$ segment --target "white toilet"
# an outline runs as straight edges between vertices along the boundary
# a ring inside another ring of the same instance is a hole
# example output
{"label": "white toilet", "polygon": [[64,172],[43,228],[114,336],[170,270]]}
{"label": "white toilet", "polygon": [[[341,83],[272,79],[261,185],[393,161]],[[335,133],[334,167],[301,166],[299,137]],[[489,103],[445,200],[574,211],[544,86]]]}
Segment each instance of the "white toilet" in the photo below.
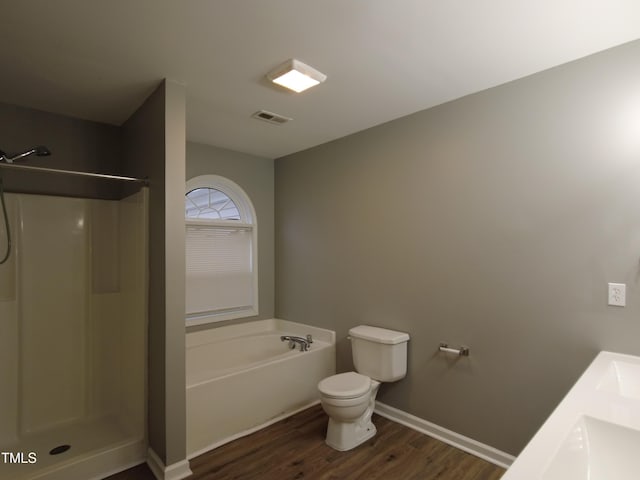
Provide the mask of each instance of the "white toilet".
{"label": "white toilet", "polygon": [[410,336],[406,333],[370,326],[362,325],[349,329],[349,337],[351,341],[353,362],[357,372],[350,372],[334,375],[320,381],[318,385],[323,409],[329,416],[326,440],[327,445],[337,450],[342,451],[353,449],[375,435],[376,429],[371,420],[377,393],[381,382],[393,382],[405,377],[407,369],[407,344]]}

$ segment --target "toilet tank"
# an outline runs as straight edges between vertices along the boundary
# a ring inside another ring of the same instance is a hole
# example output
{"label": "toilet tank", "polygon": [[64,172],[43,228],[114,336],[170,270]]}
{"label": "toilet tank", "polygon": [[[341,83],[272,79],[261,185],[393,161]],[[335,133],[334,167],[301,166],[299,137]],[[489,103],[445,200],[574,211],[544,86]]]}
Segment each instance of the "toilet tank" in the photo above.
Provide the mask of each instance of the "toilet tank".
{"label": "toilet tank", "polygon": [[360,325],[349,330],[349,335],[351,340],[352,354],[354,365],[357,372],[381,382],[393,382],[405,377],[407,369],[407,344],[410,336],[406,333],[365,325]]}

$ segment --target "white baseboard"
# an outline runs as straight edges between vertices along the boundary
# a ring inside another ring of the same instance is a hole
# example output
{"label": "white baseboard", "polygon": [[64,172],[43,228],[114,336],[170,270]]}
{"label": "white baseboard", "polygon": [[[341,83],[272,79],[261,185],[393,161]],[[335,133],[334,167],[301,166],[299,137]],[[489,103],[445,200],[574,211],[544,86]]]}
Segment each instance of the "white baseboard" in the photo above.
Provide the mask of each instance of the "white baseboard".
{"label": "white baseboard", "polygon": [[376,402],[376,406],[374,412],[381,416],[432,437],[503,468],[508,468],[514,461],[515,457],[492,447],[444,428],[415,416],[380,402]]}
{"label": "white baseboard", "polygon": [[148,452],[147,463],[157,480],[181,480],[191,475],[192,473],[189,466],[189,463],[186,459],[165,467],[164,463],[156,453],[149,447]]}

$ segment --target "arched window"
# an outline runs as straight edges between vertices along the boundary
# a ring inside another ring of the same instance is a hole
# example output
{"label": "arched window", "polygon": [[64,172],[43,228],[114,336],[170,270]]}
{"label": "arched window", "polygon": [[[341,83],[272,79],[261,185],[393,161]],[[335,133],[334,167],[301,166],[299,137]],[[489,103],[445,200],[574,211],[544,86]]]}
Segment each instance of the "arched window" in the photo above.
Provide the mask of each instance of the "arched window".
{"label": "arched window", "polygon": [[256,315],[258,311],[257,247],[257,225],[255,211],[249,198],[241,187],[228,179],[215,175],[203,175],[187,181],[185,199],[186,247],[186,303],[187,325],[195,325]]}

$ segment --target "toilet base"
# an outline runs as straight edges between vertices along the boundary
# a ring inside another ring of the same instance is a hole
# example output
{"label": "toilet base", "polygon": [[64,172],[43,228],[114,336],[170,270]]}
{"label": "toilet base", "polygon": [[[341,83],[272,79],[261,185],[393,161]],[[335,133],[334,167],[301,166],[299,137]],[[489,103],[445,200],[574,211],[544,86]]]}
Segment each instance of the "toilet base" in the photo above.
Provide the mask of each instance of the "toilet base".
{"label": "toilet base", "polygon": [[360,445],[376,435],[376,428],[369,416],[369,420],[362,422],[338,422],[330,418],[328,423],[326,439],[325,440],[326,444],[332,448],[339,451],[345,451],[350,450]]}
{"label": "toilet base", "polygon": [[[346,413],[353,413],[353,410],[346,410],[341,411],[339,407],[336,409],[331,408],[323,402],[322,406],[329,415],[329,419],[325,443],[332,448],[339,451],[345,451],[350,450],[360,445],[375,435],[377,430],[372,421],[372,417],[375,405],[375,400],[381,383],[372,379],[368,396],[366,400],[366,410],[358,417],[352,418]],[[338,421],[333,418],[340,413],[340,418],[346,418],[353,421]],[[351,408],[355,407],[351,404]]]}

